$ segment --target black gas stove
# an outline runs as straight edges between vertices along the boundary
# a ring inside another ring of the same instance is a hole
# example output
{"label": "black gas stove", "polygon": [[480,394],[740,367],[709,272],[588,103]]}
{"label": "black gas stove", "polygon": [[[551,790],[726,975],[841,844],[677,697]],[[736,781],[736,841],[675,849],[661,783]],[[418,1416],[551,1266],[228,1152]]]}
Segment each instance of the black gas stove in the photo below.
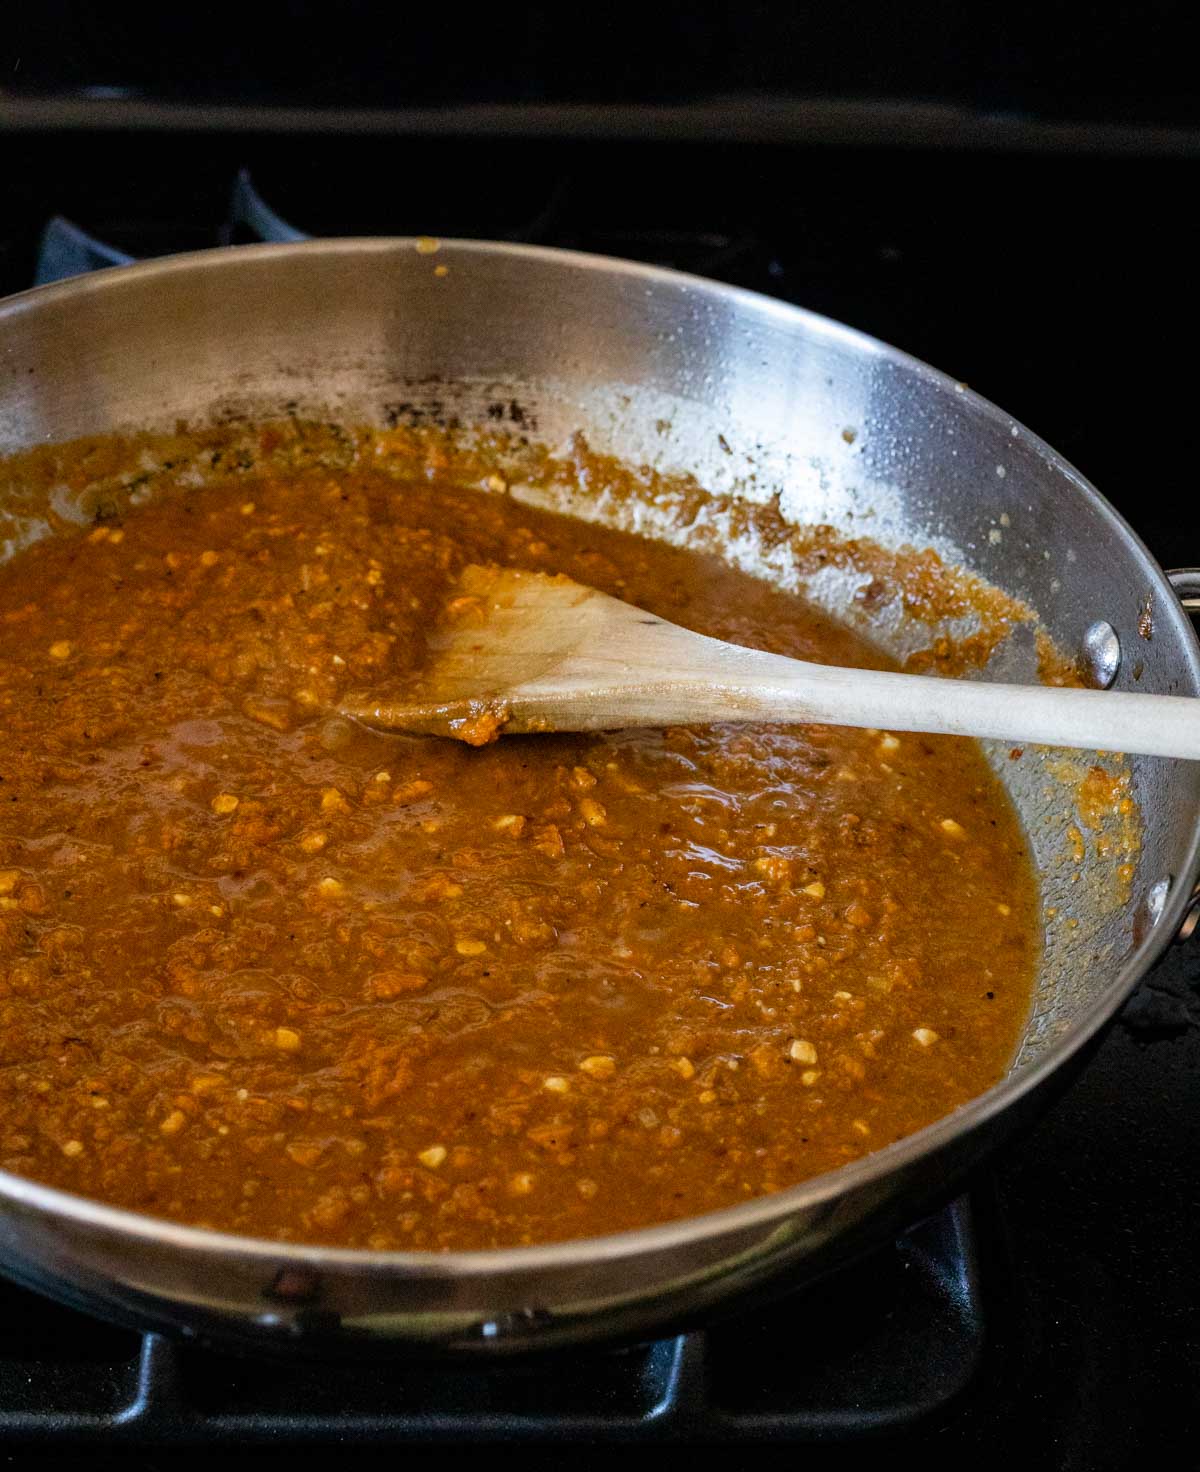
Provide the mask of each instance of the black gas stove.
{"label": "black gas stove", "polygon": [[[875,1255],[757,1312],[660,1343],[495,1368],[280,1366],[104,1325],[11,1286],[0,1289],[0,1450],[88,1448],[90,1459],[165,1466],[181,1449],[339,1447],[338,1456],[451,1443],[522,1445],[529,1460],[607,1444],[722,1443],[731,1448],[802,1445],[810,1465],[841,1467],[908,1453],[933,1461],[1096,1469],[1156,1458],[1200,1429],[1200,949],[1175,949],[1132,999],[1084,1075],[1047,1118],[975,1182],[970,1194]],[[367,128],[238,126],[207,127],[115,114],[98,127],[32,110],[1,132],[7,202],[0,230],[0,288],[6,291],[122,260],[259,238],[368,233],[459,235],[530,241],[655,261],[768,292],[868,330],[967,380],[1058,446],[1120,507],[1165,566],[1200,563],[1200,529],[1189,515],[1194,378],[1170,348],[1196,338],[1192,187],[1200,148],[1174,147],[1078,148],[1058,133],[948,149],[914,135],[902,149],[871,133],[806,141],[621,130]]]}

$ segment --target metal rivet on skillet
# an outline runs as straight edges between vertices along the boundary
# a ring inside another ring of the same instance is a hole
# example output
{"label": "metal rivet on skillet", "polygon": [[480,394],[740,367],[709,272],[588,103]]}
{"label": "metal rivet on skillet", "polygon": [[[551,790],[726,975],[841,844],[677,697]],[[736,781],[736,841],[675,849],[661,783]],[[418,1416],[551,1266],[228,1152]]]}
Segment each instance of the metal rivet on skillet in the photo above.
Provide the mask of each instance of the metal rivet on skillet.
{"label": "metal rivet on skillet", "polygon": [[1111,624],[1101,619],[1089,626],[1083,637],[1083,650],[1084,664],[1094,688],[1107,689],[1115,679],[1120,665],[1121,651],[1119,636]]}
{"label": "metal rivet on skillet", "polygon": [[1172,877],[1168,875],[1161,878],[1152,885],[1147,893],[1145,901],[1145,911],[1151,924],[1156,924],[1162,915],[1172,883]]}

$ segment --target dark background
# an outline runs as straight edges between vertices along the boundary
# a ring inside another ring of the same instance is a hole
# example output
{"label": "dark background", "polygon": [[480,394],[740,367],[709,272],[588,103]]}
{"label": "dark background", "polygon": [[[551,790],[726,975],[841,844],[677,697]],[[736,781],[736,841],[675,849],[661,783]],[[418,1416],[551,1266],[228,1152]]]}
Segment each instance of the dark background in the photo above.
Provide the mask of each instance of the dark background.
{"label": "dark background", "polygon": [[[230,189],[242,167],[277,211],[311,233],[422,233],[520,239],[655,261],[772,293],[876,333],[969,382],[1061,449],[1116,503],[1166,566],[1200,563],[1195,460],[1200,66],[1190,5],[928,4],[499,6],[486,13],[444,5],[168,6],[42,4],[0,14],[0,293],[30,285],[43,225],[57,213],[138,257],[228,240]],[[930,1466],[997,1463],[1082,1470],[1160,1462],[1200,1434],[1200,956],[1193,941],[1148,977],[1082,1079],[1027,1139],[1006,1153],[976,1186],[989,1334],[986,1366],[950,1413],[854,1460],[832,1448],[787,1452],[823,1466],[871,1465],[906,1452]],[[0,1318],[0,1386],[52,1384],[71,1323],[23,1299]],[[751,1324],[744,1333],[748,1378],[788,1353],[786,1337],[762,1347]],[[21,1337],[22,1314],[44,1329]]]}
{"label": "dark background", "polygon": [[1189,123],[1199,118],[1190,6],[1159,0],[1119,8],[1065,4],[880,3],[876,0],[829,3],[632,4],[624,0],[602,5],[373,5],[351,0],[338,4],[160,6],[50,2],[6,14],[2,85],[25,94],[105,88],[144,97],[378,107],[488,101],[681,101],[719,94],[915,98],[1059,118]]}

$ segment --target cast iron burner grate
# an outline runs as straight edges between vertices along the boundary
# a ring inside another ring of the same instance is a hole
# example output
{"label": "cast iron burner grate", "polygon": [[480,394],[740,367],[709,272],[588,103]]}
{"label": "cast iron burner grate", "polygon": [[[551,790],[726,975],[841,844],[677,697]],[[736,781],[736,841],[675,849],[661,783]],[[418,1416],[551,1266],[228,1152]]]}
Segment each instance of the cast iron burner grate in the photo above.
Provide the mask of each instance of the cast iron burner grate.
{"label": "cast iron burner grate", "polygon": [[[48,222],[41,236],[35,273],[35,285],[44,285],[100,269],[132,264],[138,257],[104,240],[95,237],[67,218],[57,214]],[[241,170],[236,178],[231,193],[228,220],[209,244],[229,244],[252,240],[271,242],[301,241],[310,237],[283,220],[258,194],[247,170]]]}
{"label": "cast iron burner grate", "polygon": [[970,1208],[963,1199],[882,1250],[807,1289],[708,1329],[625,1350],[560,1352],[552,1358],[491,1366],[298,1363],[233,1357],[218,1350],[117,1328],[8,1285],[0,1286],[0,1441],[74,1442],[102,1446],[205,1446],[353,1441],[357,1445],[418,1444],[432,1441],[545,1443],[568,1438],[595,1441],[815,1441],[863,1437],[900,1429],[945,1410],[974,1377],[984,1353],[984,1316]]}
{"label": "cast iron burner grate", "polygon": [[[561,181],[514,200],[509,197],[504,218],[489,217],[488,238],[568,247],[633,258],[732,280],[744,275],[746,284],[768,285],[782,273],[782,266],[765,252],[757,236],[749,229],[625,228],[614,222],[580,218],[567,185]],[[242,169],[234,180],[224,221],[198,233],[193,225],[181,232],[148,232],[139,223],[132,240],[119,244],[104,233],[96,236],[62,215],[53,216],[41,234],[35,272],[35,285],[42,285],[106,267],[126,265],[142,257],[204,247],[255,242],[292,242],[311,238],[310,234],[292,225],[261,196],[247,170]],[[353,234],[357,229],[339,216],[335,230],[320,233]],[[398,214],[390,233],[422,233],[407,227]],[[475,232],[449,221],[445,234],[470,234]],[[378,217],[364,233],[380,233]]]}

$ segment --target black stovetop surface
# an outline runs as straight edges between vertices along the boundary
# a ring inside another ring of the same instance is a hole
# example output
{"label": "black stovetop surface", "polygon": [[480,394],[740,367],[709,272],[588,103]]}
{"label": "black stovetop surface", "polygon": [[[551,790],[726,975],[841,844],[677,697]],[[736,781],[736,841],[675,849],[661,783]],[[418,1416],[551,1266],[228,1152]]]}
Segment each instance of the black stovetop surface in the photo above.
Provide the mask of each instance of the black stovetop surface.
{"label": "black stovetop surface", "polygon": [[[1136,994],[1081,1078],[1026,1139],[1005,1151],[955,1209],[829,1283],[708,1332],[618,1354],[573,1356],[484,1376],[455,1369],[285,1370],[105,1327],[14,1288],[0,1288],[0,1450],[87,1441],[94,1464],[179,1465],[168,1445],[338,1446],[362,1459],[403,1443],[406,1457],[439,1440],[525,1443],[525,1461],[563,1446],[689,1438],[737,1446],[805,1442],[809,1464],[842,1468],[908,1452],[940,1464],[1020,1459],[1025,1466],[1095,1469],[1165,1456],[1200,1429],[1200,1203],[1200,950],[1174,950]],[[243,167],[278,214],[308,233],[419,233],[524,239],[657,261],[773,293],[873,332],[969,382],[1060,448],[1122,510],[1165,566],[1200,563],[1200,527],[1191,515],[1193,372],[1186,359],[1200,319],[1192,284],[1192,160],[684,143],[511,139],[50,132],[6,137],[6,214],[0,225],[0,291],[19,290],[33,281],[42,227],[57,214],[131,255],[149,255],[228,241],[230,188]]]}

